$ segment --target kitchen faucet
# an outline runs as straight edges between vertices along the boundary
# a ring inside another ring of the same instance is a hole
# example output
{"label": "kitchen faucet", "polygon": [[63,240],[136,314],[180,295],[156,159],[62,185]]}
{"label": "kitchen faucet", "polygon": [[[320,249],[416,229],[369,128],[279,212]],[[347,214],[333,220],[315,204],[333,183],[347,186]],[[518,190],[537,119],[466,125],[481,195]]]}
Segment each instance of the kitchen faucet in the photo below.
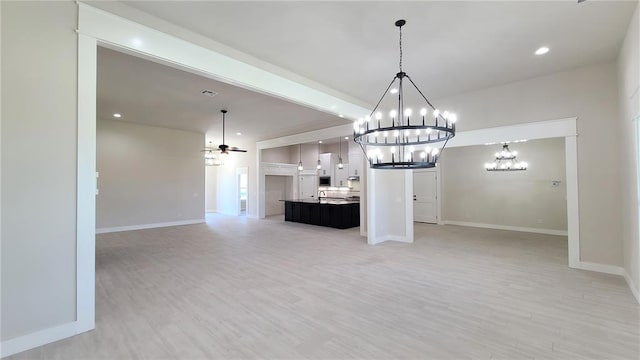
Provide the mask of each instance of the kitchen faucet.
{"label": "kitchen faucet", "polygon": [[319,196],[319,198],[323,196],[326,197],[326,192],[324,191],[319,191],[318,198]]}

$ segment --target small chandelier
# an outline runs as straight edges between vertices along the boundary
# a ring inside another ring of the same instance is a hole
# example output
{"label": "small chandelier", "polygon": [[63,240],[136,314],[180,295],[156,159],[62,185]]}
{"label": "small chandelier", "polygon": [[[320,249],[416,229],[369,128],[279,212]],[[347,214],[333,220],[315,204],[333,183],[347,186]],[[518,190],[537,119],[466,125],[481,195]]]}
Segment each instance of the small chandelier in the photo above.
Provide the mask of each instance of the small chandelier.
{"label": "small chandelier", "polygon": [[527,170],[528,163],[524,162],[518,162],[516,158],[518,151],[510,151],[508,143],[503,143],[501,151],[495,153],[495,160],[491,163],[485,163],[485,169],[488,171],[522,171]]}
{"label": "small chandelier", "polygon": [[223,163],[221,159],[215,155],[214,151],[217,151],[217,148],[214,148],[211,141],[209,141],[209,145],[204,147],[205,148],[201,151],[204,153],[205,165],[208,166],[219,166],[223,165]]}
{"label": "small chandelier", "polygon": [[[447,111],[440,111],[426,98],[410,77],[402,68],[402,27],[406,24],[406,20],[399,20],[394,23],[399,29],[399,71],[394,77],[371,113],[364,118],[358,119],[354,124],[354,141],[360,145],[368,159],[371,168],[378,169],[398,169],[431,168],[437,166],[437,161],[448,140],[455,136],[457,115]],[[407,80],[410,85],[405,87]]]}

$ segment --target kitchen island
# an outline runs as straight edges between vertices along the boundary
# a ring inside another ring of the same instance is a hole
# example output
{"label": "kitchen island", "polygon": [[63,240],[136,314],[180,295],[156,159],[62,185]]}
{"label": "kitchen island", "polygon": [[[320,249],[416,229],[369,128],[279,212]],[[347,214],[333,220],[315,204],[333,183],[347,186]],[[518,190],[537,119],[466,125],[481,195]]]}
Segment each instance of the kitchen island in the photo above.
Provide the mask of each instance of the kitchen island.
{"label": "kitchen island", "polygon": [[360,226],[360,206],[359,201],[340,199],[316,198],[314,199],[299,199],[281,200],[285,202],[285,221],[289,221],[341,229],[345,229]]}

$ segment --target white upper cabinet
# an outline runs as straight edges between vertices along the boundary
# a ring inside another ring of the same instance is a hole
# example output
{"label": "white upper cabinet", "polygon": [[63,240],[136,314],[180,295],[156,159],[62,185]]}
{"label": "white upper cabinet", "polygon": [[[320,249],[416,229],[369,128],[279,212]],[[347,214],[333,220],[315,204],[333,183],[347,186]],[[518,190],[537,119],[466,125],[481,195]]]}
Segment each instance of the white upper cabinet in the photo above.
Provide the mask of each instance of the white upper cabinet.
{"label": "white upper cabinet", "polygon": [[335,165],[337,162],[337,155],[330,153],[325,153],[318,155],[321,163],[321,168],[318,172],[318,176],[329,176],[334,177]]}
{"label": "white upper cabinet", "polygon": [[349,166],[349,164],[343,164],[343,168],[341,170],[336,164],[335,171],[335,176],[332,180],[332,186],[343,187],[344,187],[348,186]]}
{"label": "white upper cabinet", "polygon": [[349,169],[348,176],[351,177],[355,176],[359,177],[362,176],[363,168],[363,154],[358,152],[358,153],[349,153],[349,162],[350,162],[348,167]]}

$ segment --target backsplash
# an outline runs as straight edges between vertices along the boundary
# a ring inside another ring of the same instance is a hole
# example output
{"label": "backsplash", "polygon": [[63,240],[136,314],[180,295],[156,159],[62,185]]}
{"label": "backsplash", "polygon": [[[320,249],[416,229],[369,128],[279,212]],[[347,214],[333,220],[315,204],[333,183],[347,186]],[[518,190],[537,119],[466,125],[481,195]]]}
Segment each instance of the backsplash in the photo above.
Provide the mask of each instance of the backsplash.
{"label": "backsplash", "polygon": [[[350,182],[351,187],[330,187],[322,186],[318,188],[319,196],[323,197],[338,198],[343,198],[356,196],[360,196],[360,187],[358,181]],[[320,195],[321,190],[323,193]]]}

